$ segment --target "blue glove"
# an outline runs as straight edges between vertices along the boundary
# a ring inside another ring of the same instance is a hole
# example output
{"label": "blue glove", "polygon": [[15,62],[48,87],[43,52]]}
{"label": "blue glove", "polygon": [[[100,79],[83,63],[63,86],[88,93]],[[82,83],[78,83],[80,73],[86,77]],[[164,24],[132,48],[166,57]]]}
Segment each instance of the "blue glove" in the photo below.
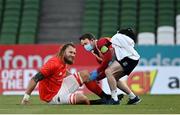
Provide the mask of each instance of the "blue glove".
{"label": "blue glove", "polygon": [[98,78],[98,74],[97,70],[92,70],[94,71],[90,72],[90,77],[89,78],[92,82],[92,80],[96,80],[97,76]]}

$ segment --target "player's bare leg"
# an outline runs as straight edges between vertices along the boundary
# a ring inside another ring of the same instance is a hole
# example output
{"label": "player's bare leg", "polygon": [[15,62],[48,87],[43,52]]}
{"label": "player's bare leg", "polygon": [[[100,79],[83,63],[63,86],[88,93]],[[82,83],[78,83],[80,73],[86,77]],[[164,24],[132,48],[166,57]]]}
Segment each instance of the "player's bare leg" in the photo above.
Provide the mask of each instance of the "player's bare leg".
{"label": "player's bare leg", "polygon": [[85,82],[87,82],[89,81],[89,77],[90,75],[88,71],[89,70],[84,70],[77,73],[79,74],[81,81],[82,79],[83,84]]}
{"label": "player's bare leg", "polygon": [[128,105],[129,104],[137,104],[139,101],[140,103],[140,101],[139,97],[135,95],[124,81],[120,80],[121,77],[125,76],[124,72],[122,71],[124,71],[122,66],[116,61],[110,66],[112,71],[111,71],[115,78],[117,82],[117,87],[128,95],[129,99]]}
{"label": "player's bare leg", "polygon": [[107,80],[111,91],[112,103],[110,100],[110,104],[119,104],[119,102],[117,92],[117,82],[113,73],[113,70],[118,70],[117,65],[115,60],[105,71],[106,77],[107,75]]}
{"label": "player's bare leg", "polygon": [[89,105],[90,103],[89,99],[84,95],[79,93],[76,93],[75,97],[76,103],[74,104],[85,104]]}
{"label": "player's bare leg", "polygon": [[124,71],[122,66],[117,62],[117,64],[115,61],[114,65],[111,66],[112,70],[112,74],[113,74],[117,82],[117,87],[124,92],[129,95],[132,91],[130,89],[124,81],[123,81],[119,79],[125,76],[125,75],[123,71]]}

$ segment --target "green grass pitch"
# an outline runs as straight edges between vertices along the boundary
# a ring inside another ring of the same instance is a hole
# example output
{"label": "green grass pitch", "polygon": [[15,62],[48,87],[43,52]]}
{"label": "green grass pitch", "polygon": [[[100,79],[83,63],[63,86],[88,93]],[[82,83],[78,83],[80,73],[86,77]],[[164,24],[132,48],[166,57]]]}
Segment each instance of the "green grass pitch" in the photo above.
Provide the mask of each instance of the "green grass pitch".
{"label": "green grass pitch", "polygon": [[[124,97],[120,105],[49,105],[41,101],[40,101],[38,96],[31,96],[31,104],[29,105],[23,106],[25,105],[20,105],[20,102],[22,98],[22,96],[0,96],[0,114],[7,114],[5,113],[12,114],[62,114],[144,114],[180,114],[180,95],[141,95],[142,101],[137,105],[126,105],[127,100],[127,96]],[[91,99],[95,99],[97,97],[90,95],[92,96],[87,96]]]}

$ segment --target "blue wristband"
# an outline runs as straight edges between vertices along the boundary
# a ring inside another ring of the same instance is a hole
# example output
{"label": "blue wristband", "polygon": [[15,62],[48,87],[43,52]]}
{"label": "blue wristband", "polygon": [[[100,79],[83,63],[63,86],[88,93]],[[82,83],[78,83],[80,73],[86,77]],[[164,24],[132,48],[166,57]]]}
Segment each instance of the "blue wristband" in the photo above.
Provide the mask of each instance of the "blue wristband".
{"label": "blue wristband", "polygon": [[90,75],[89,79],[92,80],[96,80],[98,76],[98,74],[97,70],[93,70],[90,74]]}

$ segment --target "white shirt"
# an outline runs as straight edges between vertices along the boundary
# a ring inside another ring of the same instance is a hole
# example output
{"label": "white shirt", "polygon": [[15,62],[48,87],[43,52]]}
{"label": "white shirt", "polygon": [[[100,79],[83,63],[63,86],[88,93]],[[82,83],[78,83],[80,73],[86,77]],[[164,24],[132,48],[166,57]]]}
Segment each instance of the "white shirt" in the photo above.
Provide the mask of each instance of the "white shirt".
{"label": "white shirt", "polygon": [[140,56],[134,48],[134,44],[135,44],[133,40],[129,37],[123,34],[119,33],[118,33],[114,35],[111,40],[112,46],[115,50],[115,54],[116,56],[119,61],[123,59],[124,57],[128,57],[134,60],[138,60],[140,57]]}

